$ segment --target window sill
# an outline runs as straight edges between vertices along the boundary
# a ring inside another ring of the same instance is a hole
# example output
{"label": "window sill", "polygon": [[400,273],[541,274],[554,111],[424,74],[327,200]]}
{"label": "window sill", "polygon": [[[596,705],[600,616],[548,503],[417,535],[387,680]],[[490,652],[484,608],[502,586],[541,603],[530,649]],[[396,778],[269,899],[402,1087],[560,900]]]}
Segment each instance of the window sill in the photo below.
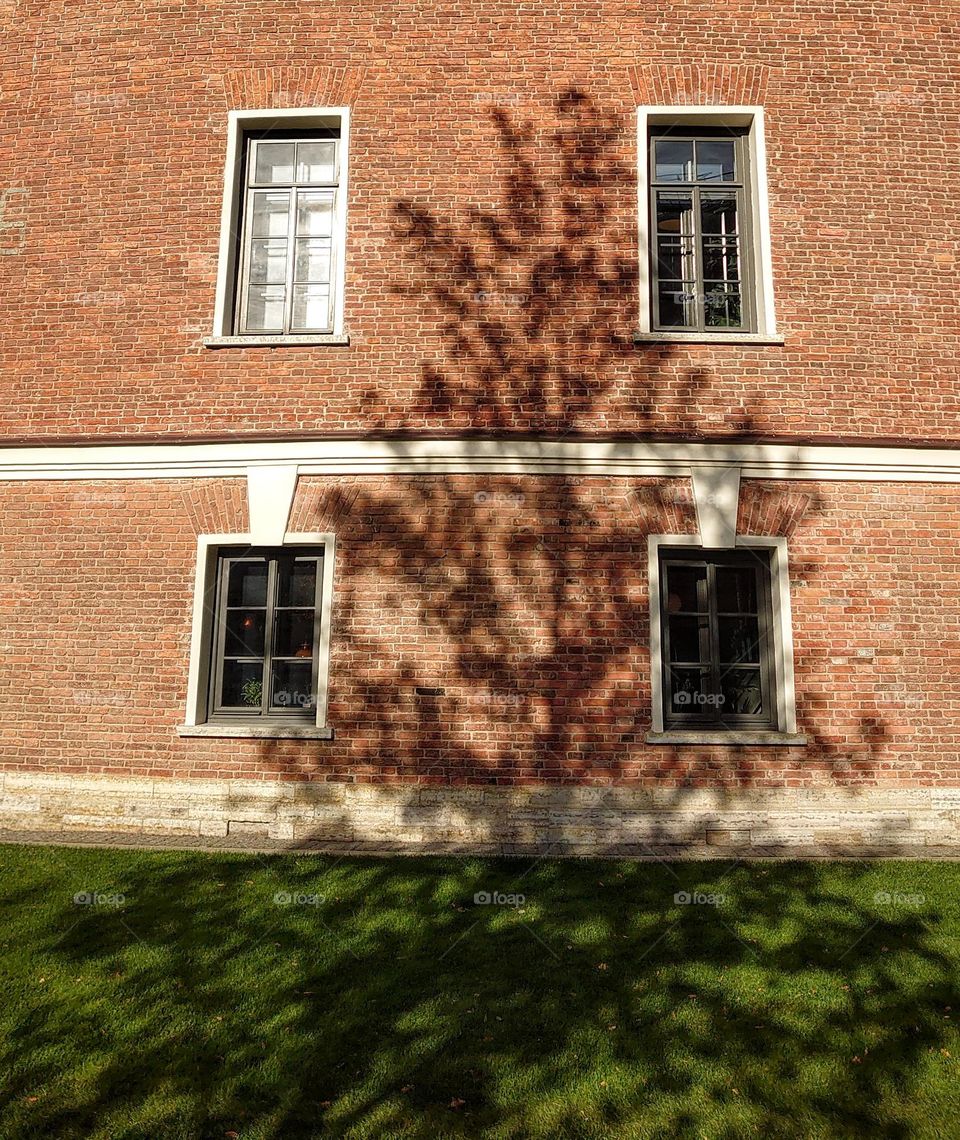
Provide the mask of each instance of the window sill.
{"label": "window sill", "polygon": [[181,737],[284,739],[306,739],[331,740],[335,737],[333,727],[320,727],[313,725],[243,724],[207,723],[199,725],[177,725],[177,733]]}
{"label": "window sill", "polygon": [[645,741],[652,744],[777,746],[805,746],[808,738],[803,734],[768,731],[711,730],[679,730],[647,733]]}
{"label": "window sill", "polygon": [[326,346],[349,346],[350,336],[342,334],[297,334],[285,336],[216,336],[205,338],[203,342],[204,347],[212,349],[247,347]]}
{"label": "window sill", "polygon": [[633,344],[656,343],[728,344],[761,345],[784,345],[785,337],[777,334],[732,332],[705,333],[699,332],[639,331],[634,333]]}

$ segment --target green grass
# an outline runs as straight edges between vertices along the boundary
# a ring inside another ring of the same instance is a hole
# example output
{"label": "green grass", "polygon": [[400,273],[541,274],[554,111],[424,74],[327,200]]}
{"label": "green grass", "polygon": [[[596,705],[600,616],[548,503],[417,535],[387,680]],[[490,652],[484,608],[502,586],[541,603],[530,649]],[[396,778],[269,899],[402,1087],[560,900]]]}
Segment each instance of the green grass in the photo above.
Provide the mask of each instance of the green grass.
{"label": "green grass", "polygon": [[[960,865],[923,863],[739,864],[277,857],[0,847],[3,918],[0,939],[0,1136],[109,1138],[302,1137],[946,1137],[960,1134],[959,1041]],[[474,904],[476,891],[524,894],[521,907]],[[720,905],[674,903],[675,892],[723,894]],[[92,905],[73,902],[78,891],[124,897]],[[323,897],[277,904],[276,895]]]}

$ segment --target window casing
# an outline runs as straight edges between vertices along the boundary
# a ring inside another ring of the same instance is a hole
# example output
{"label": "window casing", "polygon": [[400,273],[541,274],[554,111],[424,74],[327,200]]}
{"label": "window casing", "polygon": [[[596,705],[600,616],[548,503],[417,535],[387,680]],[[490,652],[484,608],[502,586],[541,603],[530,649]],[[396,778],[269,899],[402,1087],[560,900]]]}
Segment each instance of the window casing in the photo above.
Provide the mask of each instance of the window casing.
{"label": "window casing", "polygon": [[256,720],[313,723],[316,717],[321,666],[321,632],[323,613],[324,547],[263,549],[238,547],[219,550],[217,555],[208,708],[210,721]]}
{"label": "window casing", "polygon": [[766,550],[706,551],[698,548],[666,547],[660,550],[659,564],[663,723],[665,729],[720,727],[742,730],[777,730],[778,722],[770,563]]}
{"label": "window casing", "polygon": [[750,157],[747,132],[744,127],[658,126],[651,128],[648,142],[652,328],[656,331],[707,332],[753,332],[757,328],[754,307]]}
{"label": "window casing", "polygon": [[241,335],[283,335],[333,332],[335,317],[335,288],[338,274],[337,219],[339,214],[340,128],[322,128],[309,131],[272,131],[244,134],[242,227],[238,287],[236,291],[235,331]]}

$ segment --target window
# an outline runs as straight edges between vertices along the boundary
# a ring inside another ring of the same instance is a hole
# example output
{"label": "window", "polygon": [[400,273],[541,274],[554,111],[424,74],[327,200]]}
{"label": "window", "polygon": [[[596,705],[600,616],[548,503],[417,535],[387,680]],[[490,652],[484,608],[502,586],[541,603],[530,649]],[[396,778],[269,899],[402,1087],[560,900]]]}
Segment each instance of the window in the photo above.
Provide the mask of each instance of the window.
{"label": "window", "polygon": [[277,132],[246,140],[241,277],[235,325],[240,334],[331,332],[333,327],[334,227],[338,173],[339,132],[329,131],[308,136],[278,137]]}
{"label": "window", "polygon": [[334,534],[313,532],[288,534],[279,546],[251,545],[251,534],[199,535],[185,723],[177,729],[180,736],[333,738],[326,720],[333,589]]}
{"label": "window", "polygon": [[281,549],[272,551],[240,550],[220,552],[218,563],[210,702],[211,717],[229,719],[255,717],[297,718],[312,722],[316,714],[318,686],[323,550]]}
{"label": "window", "polygon": [[760,341],[780,344],[774,318],[766,192],[763,117],[761,108],[648,108],[639,109],[641,280],[641,316],[638,340]]}
{"label": "window", "polygon": [[703,724],[775,729],[776,720],[771,663],[772,654],[769,561],[761,552],[662,551],[660,577],[664,710],[664,724],[673,727]]}
{"label": "window", "polygon": [[212,348],[251,345],[349,343],[343,331],[344,248],[346,228],[348,113],[346,107],[308,111],[234,112],[230,114],[214,334],[203,343]]}
{"label": "window", "polygon": [[650,139],[652,260],[654,329],[710,330],[753,329],[749,290],[741,275],[749,270],[749,257],[740,250],[749,240],[747,188],[747,154],[742,131],[686,133],[660,126]]}

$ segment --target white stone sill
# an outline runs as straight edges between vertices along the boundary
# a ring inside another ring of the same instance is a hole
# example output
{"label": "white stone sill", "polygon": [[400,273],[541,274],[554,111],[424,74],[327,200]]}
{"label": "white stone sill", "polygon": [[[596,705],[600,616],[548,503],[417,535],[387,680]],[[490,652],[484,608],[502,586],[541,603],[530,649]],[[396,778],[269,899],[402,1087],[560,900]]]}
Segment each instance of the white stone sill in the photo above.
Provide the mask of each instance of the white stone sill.
{"label": "white stone sill", "polygon": [[700,731],[679,731],[648,732],[645,739],[648,744],[759,746],[786,746],[791,747],[804,746],[808,743],[805,734],[773,732]]}
{"label": "white stone sill", "polygon": [[633,338],[634,344],[653,343],[730,344],[755,345],[785,345],[785,337],[781,335],[750,333],[717,333],[646,331],[637,331]]}
{"label": "white stone sill", "polygon": [[311,725],[233,724],[206,723],[199,725],[177,725],[177,732],[180,737],[234,738],[333,740],[334,736],[333,727],[320,727]]}
{"label": "white stone sill", "polygon": [[205,338],[203,342],[204,347],[212,349],[232,348],[314,346],[349,346],[350,340],[349,335],[333,334],[297,334],[285,336],[217,336]]}

